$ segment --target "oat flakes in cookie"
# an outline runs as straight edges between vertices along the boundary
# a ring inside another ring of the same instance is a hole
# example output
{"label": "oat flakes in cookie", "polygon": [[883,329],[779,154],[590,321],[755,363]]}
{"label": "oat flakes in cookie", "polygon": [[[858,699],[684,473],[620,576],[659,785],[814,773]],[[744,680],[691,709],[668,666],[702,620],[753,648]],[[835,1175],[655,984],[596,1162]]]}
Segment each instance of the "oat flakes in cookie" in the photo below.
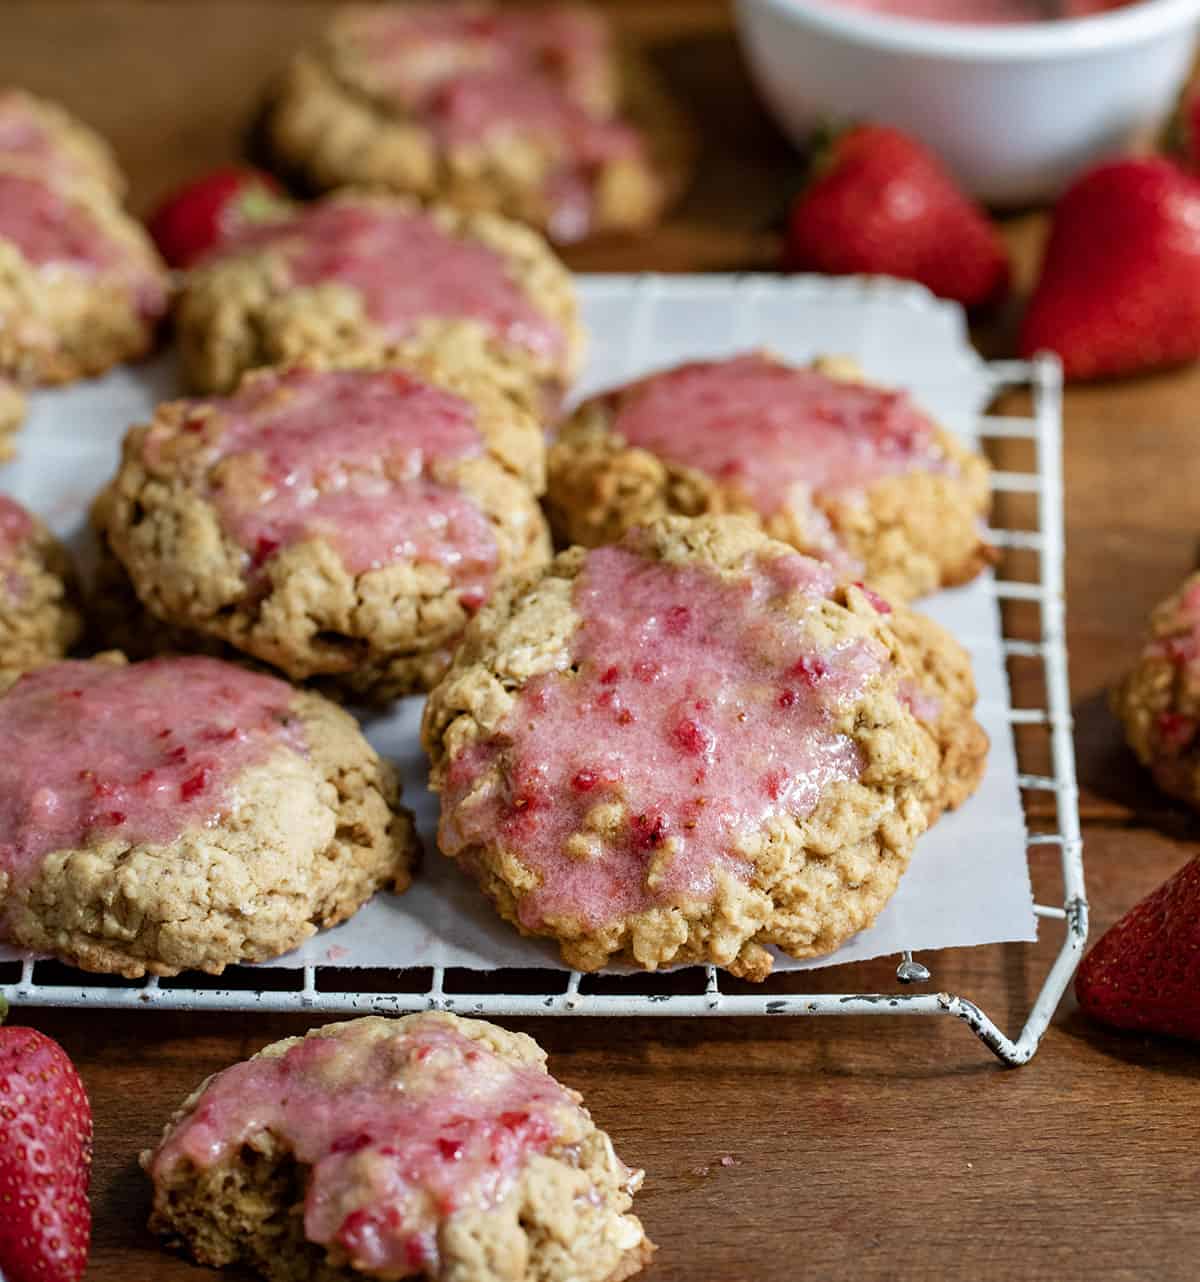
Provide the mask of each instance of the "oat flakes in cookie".
{"label": "oat flakes in cookie", "polygon": [[168,1123],[161,1143],[141,1159],[155,1190],[150,1228],[210,1266],[242,1264],[273,1280],[327,1282],[410,1277],[449,1282],[622,1282],[647,1264],[654,1249],[630,1206],[644,1174],[625,1166],[574,1093],[547,1073],[544,1052],[531,1038],[484,1022],[431,1011],[395,1019],[372,1017],[328,1025],[275,1044],[206,1080]]}
{"label": "oat flakes in cookie", "polygon": [[1112,691],[1112,708],[1124,726],[1127,742],[1162,790],[1200,810],[1200,572],[1189,576],[1177,591],[1156,607],[1150,618],[1149,631],[1135,664]]}
{"label": "oat flakes in cookie", "polygon": [[83,627],[74,572],[67,552],[42,522],[11,498],[0,493],[0,681],[4,675],[63,657],[80,638]]}
{"label": "oat flakes in cookie", "polygon": [[549,557],[549,537],[536,497],[543,487],[543,441],[539,423],[482,378],[426,363],[418,368],[262,370],[248,376],[231,397],[176,401],[160,407],[152,423],[129,432],[118,474],[95,508],[105,542],[123,566],[147,612],[169,626],[224,642],[299,679],[332,678],[353,696],[383,699],[426,688],[440,676],[465,625],[507,574],[541,564]]}
{"label": "oat flakes in cookie", "polygon": [[471,214],[387,196],[343,192],[298,209],[294,215],[253,224],[189,272],[176,310],[179,340],[187,375],[199,391],[228,391],[246,369],[316,358],[344,366],[401,363],[433,353],[448,367],[479,372],[539,412],[555,408],[576,374],[582,355],[582,334],[571,276],[536,232],[491,214]]}
{"label": "oat flakes in cookie", "polygon": [[542,229],[554,242],[573,242],[598,233],[638,231],[655,223],[681,186],[690,147],[687,127],[643,59],[618,51],[605,18],[579,5],[501,7],[484,3],[349,6],[338,11],[315,46],[295,58],[272,97],[265,130],[278,164],[319,190],[355,184],[376,185],[470,209],[496,211]]}
{"label": "oat flakes in cookie", "polygon": [[589,971],[620,958],[649,969],[670,963],[713,962],[752,979],[771,970],[770,944],[798,958],[826,954],[872,922],[898,886],[917,838],[927,825],[939,766],[938,746],[913,712],[909,662],[872,595],[737,518],[667,518],[602,549],[574,548],[504,589],[470,626],[449,672],[427,703],[422,733],[441,803],[439,847],[475,877],[500,914],[524,933],[555,938],[567,964]]}
{"label": "oat flakes in cookie", "polygon": [[418,851],[411,816],[399,806],[399,779],[366,742],[353,718],[329,701],[270,677],[201,656],[127,664],[117,655],[86,661],[63,661],[26,672],[0,696],[0,920],[0,940],[90,970],[137,976],[197,969],[218,973],[228,964],[274,958],[351,915],[379,889],[405,890]]}
{"label": "oat flakes in cookie", "polygon": [[628,528],[670,514],[735,513],[752,517],[766,532],[808,554],[830,561],[845,577],[867,580],[889,600],[906,601],[973,578],[991,559],[981,528],[990,503],[987,462],[926,416],[905,393],[869,385],[852,361],[824,360],[809,368],[794,368],[763,352],[698,362],[656,374],[585,402],[562,428],[549,454],[547,507],[556,536],[590,547],[615,540]]}

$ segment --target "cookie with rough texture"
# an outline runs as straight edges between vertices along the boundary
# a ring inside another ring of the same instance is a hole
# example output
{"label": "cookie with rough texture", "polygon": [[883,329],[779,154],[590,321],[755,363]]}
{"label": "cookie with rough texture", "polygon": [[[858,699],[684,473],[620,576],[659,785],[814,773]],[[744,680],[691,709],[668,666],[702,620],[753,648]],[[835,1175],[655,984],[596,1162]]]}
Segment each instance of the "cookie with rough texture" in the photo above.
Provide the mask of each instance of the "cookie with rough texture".
{"label": "cookie with rough texture", "polygon": [[228,391],[246,369],[318,358],[343,366],[400,363],[434,352],[448,366],[479,371],[538,410],[557,404],[578,370],[583,342],[571,276],[536,232],[494,215],[463,213],[440,205],[425,209],[403,198],[344,192],[304,206],[295,215],[257,223],[187,275],[177,310],[179,342],[188,376],[200,391]]}
{"label": "cookie with rough texture", "polygon": [[406,889],[417,848],[411,816],[399,807],[398,777],[367,743],[353,718],[329,701],[270,677],[200,656],[127,665],[117,656],[90,661],[62,661],[23,674],[0,699],[0,900],[0,937],[21,949],[52,955],[85,969],[135,976],[199,969],[219,974],[227,964],[269,959],[288,952],[321,928],[346,919],[381,888]]}
{"label": "cookie with rough texture", "polygon": [[273,95],[266,119],[267,144],[282,167],[319,191],[353,184],[374,185],[471,209],[497,212],[538,227],[560,244],[603,233],[639,231],[655,223],[680,189],[687,166],[688,134],[677,109],[642,60],[615,51],[609,26],[600,14],[572,4],[503,9],[479,2],[341,8],[313,49],[295,58]]}
{"label": "cookie with rough texture", "polygon": [[1115,687],[1112,694],[1112,708],[1124,726],[1127,741],[1143,766],[1149,768],[1160,789],[1200,810],[1200,572],[1190,575],[1177,591],[1156,607],[1150,618],[1148,635],[1133,667]]}
{"label": "cookie with rough texture", "polygon": [[0,493],[0,672],[18,670],[63,657],[81,636],[82,628],[74,571],[66,550],[42,522],[13,500]]}
{"label": "cookie with rough texture", "polygon": [[506,575],[547,561],[550,540],[536,497],[543,484],[543,437],[537,421],[483,379],[428,363],[418,369],[264,370],[249,375],[232,397],[177,401],[161,406],[152,423],[128,433],[121,468],[96,510],[104,539],[120,561],[147,611],[166,624],[227,643],[297,679],[332,676],[357,696],[385,698],[427,687],[439,678],[467,621]]}
{"label": "cookie with rough texture", "polygon": [[931,735],[937,750],[939,767],[931,778],[927,795],[927,812],[931,825],[944,811],[958,808],[976,791],[986,768],[990,740],[974,715],[977,694],[970,657],[964,648],[939,624],[912,609],[898,605],[887,616],[888,626],[898,641],[909,677],[903,688],[908,704],[922,727]]}
{"label": "cookie with rough texture", "polygon": [[60,185],[6,164],[0,155],[0,376],[22,383],[60,383],[100,373],[117,363],[144,355],[152,345],[158,323],[166,308],[167,280],[164,269],[142,227],[107,198],[82,185]]}
{"label": "cookie with rough texture", "polygon": [[13,87],[0,89],[0,156],[6,166],[22,168],[33,174],[62,183],[88,185],[116,200],[122,199],[126,185],[111,147],[99,134],[73,117],[59,105]]}
{"label": "cookie with rough texture", "polygon": [[16,453],[13,440],[24,419],[26,411],[26,400],[22,389],[9,379],[0,376],[0,463],[12,457]]}
{"label": "cookie with rough texture", "polygon": [[696,515],[728,513],[750,516],[770,535],[831,563],[847,577],[865,579],[891,600],[905,601],[972,578],[992,559],[980,529],[989,506],[989,470],[986,462],[922,413],[904,393],[870,386],[852,361],[826,360],[804,369],[789,366],[764,353],[680,366],[589,400],[566,422],[549,454],[547,508],[557,537],[591,547],[618,539],[625,530],[669,514]]}
{"label": "cookie with rough texture", "polygon": [[910,711],[906,661],[871,593],[838,583],[829,567],[800,555],[741,520],[669,518],[630,533],[619,545],[590,550],[575,547],[503,590],[469,627],[449,672],[428,700],[422,729],[435,789],[441,794],[440,849],[474,875],[502,916],[528,934],[554,937],[569,965],[590,971],[617,957],[650,969],[669,963],[713,962],[754,980],[770,972],[772,944],[797,957],[822,956],[871,923],[893,893],[927,822],[926,804],[938,761],[933,739]]}
{"label": "cookie with rough texture", "polygon": [[455,1282],[621,1282],[647,1263],[654,1249],[630,1207],[644,1173],[625,1167],[583,1106],[581,1097],[548,1075],[545,1054],[530,1037],[440,1011],[394,1018],[369,1017],[331,1024],[274,1044],[205,1081],[180,1107],[155,1150],[142,1153],[142,1164],[155,1187],[150,1226],[207,1265],[245,1264],[275,1282],[350,1282],[354,1279],[417,1277]]}

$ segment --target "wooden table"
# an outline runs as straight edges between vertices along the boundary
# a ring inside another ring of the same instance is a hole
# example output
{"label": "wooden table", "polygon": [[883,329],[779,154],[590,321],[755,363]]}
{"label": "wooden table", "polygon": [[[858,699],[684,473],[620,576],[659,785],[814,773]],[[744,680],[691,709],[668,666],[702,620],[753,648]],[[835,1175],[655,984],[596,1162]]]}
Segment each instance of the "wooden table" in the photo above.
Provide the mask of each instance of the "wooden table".
{"label": "wooden table", "polygon": [[[638,1208],[661,1251],[648,1276],[657,1282],[750,1279],[1194,1279],[1200,1272],[1200,1114],[1195,1051],[1095,1031],[1066,1000],[1033,1065],[1006,1071],[957,1022],[909,1020],[537,1021],[522,1025],[548,1045],[556,1072],[582,1091],[624,1155],[650,1173]],[[1191,855],[1194,821],[1155,793],[1121,747],[1102,694],[1129,657],[1144,614],[1193,564],[1200,522],[1194,445],[1200,428],[1200,369],[1069,392],[1067,406],[1070,644],[1094,934]],[[0,82],[13,81],[59,98],[112,137],[131,175],[138,210],[179,180],[233,157],[264,80],[321,20],[327,5],[276,0],[7,0],[0,12]],[[681,211],[651,240],[571,254],[579,268],[699,270],[770,267],[785,197],[798,178],[797,161],[757,108],[739,61],[726,5],[712,0],[628,1],[611,5],[623,26],[642,37],[697,121],[704,142],[698,183]],[[129,1282],[215,1276],[160,1252],[143,1229],[148,1200],[135,1155],[155,1138],[171,1107],[203,1076],[304,1025],[294,1018],[25,1010],[20,1017],[60,1039],[82,1068],[96,1117],[94,1279]],[[1049,945],[982,948],[939,962],[937,985],[971,995],[1015,1028],[1033,996],[1050,955]],[[1044,225],[1031,215],[1006,226],[1027,282]],[[851,989],[889,984],[890,965],[864,965],[832,976]],[[1004,350],[999,327],[982,336],[989,349]]]}

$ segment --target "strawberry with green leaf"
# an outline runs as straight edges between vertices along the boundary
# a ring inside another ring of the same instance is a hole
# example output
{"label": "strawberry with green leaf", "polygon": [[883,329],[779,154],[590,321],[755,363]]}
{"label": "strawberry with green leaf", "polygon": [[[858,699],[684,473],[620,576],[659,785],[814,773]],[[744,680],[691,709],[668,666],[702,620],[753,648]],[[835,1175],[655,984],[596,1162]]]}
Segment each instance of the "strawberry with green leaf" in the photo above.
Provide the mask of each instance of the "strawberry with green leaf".
{"label": "strawberry with green leaf", "polygon": [[165,261],[172,267],[186,269],[210,251],[236,239],[244,231],[258,224],[288,216],[296,206],[285,197],[278,182],[267,173],[248,168],[224,168],[187,184],[170,195],[148,220],[148,229]]}

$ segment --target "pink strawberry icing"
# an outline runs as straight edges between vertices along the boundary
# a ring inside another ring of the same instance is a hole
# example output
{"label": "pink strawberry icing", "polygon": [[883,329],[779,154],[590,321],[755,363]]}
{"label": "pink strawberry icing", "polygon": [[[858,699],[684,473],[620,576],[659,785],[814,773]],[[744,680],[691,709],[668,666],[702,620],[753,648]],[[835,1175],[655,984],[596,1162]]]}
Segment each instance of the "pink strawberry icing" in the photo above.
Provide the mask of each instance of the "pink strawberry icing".
{"label": "pink strawberry icing", "polygon": [[88,277],[107,276],[124,278],[137,296],[140,308],[147,317],[159,316],[165,308],[165,293],[159,281],[134,257],[127,247],[107,235],[81,205],[69,199],[63,191],[38,179],[20,174],[0,172],[0,240],[10,241],[28,262],[44,271],[69,270]]}
{"label": "pink strawberry icing", "polygon": [[1136,0],[835,0],[839,5],[889,16],[968,25],[1008,25],[1046,22],[1089,17],[1136,2]]}
{"label": "pink strawberry icing", "polygon": [[842,496],[859,492],[885,477],[917,470],[946,470],[949,464],[938,442],[935,425],[901,392],[831,378],[812,369],[791,367],[758,353],[723,360],[688,364],[649,378],[621,396],[612,431],[629,442],[676,464],[691,467],[740,490],[761,514],[768,517],[788,505],[807,507],[814,496]]}
{"label": "pink strawberry icing", "polygon": [[17,159],[37,165],[43,176],[70,178],[87,176],[90,171],[78,163],[72,153],[62,148],[56,139],[18,93],[0,91],[0,157]]}
{"label": "pink strawberry icing", "polygon": [[306,752],[303,732],[288,710],[293,692],[287,683],[208,658],[190,656],[122,666],[68,660],[24,674],[0,700],[0,798],[0,871],[8,876],[10,889],[34,876],[46,854],[115,838],[127,843],[169,843],[188,826],[202,826],[237,805],[237,776],[279,750]]}
{"label": "pink strawberry icing", "polygon": [[509,1063],[487,1047],[438,1020],[411,1022],[402,1035],[307,1037],[277,1057],[260,1057],[233,1066],[211,1079],[194,1110],[173,1131],[154,1156],[149,1173],[157,1179],[184,1161],[203,1169],[227,1159],[260,1134],[271,1133],[311,1169],[304,1205],[304,1230],[310,1242],[344,1248],[354,1268],[378,1276],[438,1275],[438,1226],[460,1211],[489,1209],[507,1198],[531,1158],[584,1133],[587,1119],[569,1093],[540,1068]]}
{"label": "pink strawberry icing", "polygon": [[[569,667],[534,678],[522,691],[499,731],[451,760],[445,784],[439,842],[446,854],[471,856],[472,847],[492,844],[515,853],[541,880],[518,905],[522,922],[531,929],[558,919],[599,927],[651,906],[711,899],[719,873],[746,879],[751,868],[737,846],[775,817],[808,815],[829,785],[857,778],[862,765],[856,743],[831,725],[836,714],[860,698],[889,662],[882,646],[866,638],[821,646],[811,637],[812,617],[836,583],[829,567],[796,554],[750,562],[735,581],[700,566],[672,565],[644,556],[636,531],[620,545],[591,551],[573,592],[580,624],[570,644]],[[617,801],[625,812],[616,838],[599,832],[594,807]]]}
{"label": "pink strawberry icing", "polygon": [[32,537],[34,530],[34,523],[28,512],[18,503],[6,495],[0,494],[0,560],[10,559],[16,551]]}
{"label": "pink strawberry icing", "polygon": [[252,225],[222,245],[222,252],[270,246],[283,256],[292,285],[302,288],[337,282],[359,293],[367,316],[393,339],[407,338],[427,319],[469,319],[477,321],[502,342],[548,359],[562,354],[566,340],[561,327],[538,309],[509,271],[503,256],[482,243],[452,235],[426,213],[401,207],[343,199],[313,204],[290,218]]}
{"label": "pink strawberry icing", "polygon": [[[210,492],[225,529],[246,551],[255,570],[280,549],[314,536],[330,539],[354,575],[401,560],[442,565],[465,602],[476,608],[489,595],[497,564],[497,546],[488,518],[458,486],[441,479],[445,469],[484,451],[473,405],[452,393],[400,371],[296,371],[256,376],[231,397],[191,401],[194,408],[213,410],[211,418],[198,413],[184,424],[204,433],[213,446],[205,456]],[[146,455],[152,466],[165,443],[153,429],[146,440]]]}
{"label": "pink strawberry icing", "polygon": [[608,68],[612,57],[606,28],[594,15],[566,5],[507,12],[464,3],[379,8],[357,12],[354,22],[343,24],[343,34],[375,92],[425,124],[446,147],[465,147],[484,142],[498,143],[515,134],[531,138],[554,159],[545,192],[551,207],[550,230],[555,239],[570,241],[588,235],[594,215],[594,183],[601,168],[610,161],[643,156],[644,146],[640,132],[615,116]]}

